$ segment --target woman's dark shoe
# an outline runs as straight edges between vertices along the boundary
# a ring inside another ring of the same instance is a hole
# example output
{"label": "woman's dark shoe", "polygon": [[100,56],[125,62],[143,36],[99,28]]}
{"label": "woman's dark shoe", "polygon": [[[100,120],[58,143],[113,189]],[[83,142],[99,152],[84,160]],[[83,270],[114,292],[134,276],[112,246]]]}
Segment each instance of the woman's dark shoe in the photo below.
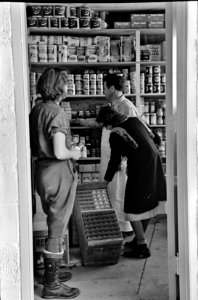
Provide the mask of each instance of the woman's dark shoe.
{"label": "woman's dark shoe", "polygon": [[123,238],[130,237],[132,237],[134,235],[133,231],[122,231]]}
{"label": "woman's dark shoe", "polygon": [[130,249],[134,249],[132,248],[136,247],[137,243],[137,241],[135,237],[134,237],[132,241],[128,242],[126,242],[124,243],[124,247],[128,249],[129,248]]}
{"label": "woman's dark shoe", "polygon": [[136,246],[135,247],[130,249],[130,250],[124,252],[123,255],[124,257],[133,258],[141,258],[139,259],[147,258],[151,256],[150,250],[147,245],[148,244],[136,244]]}

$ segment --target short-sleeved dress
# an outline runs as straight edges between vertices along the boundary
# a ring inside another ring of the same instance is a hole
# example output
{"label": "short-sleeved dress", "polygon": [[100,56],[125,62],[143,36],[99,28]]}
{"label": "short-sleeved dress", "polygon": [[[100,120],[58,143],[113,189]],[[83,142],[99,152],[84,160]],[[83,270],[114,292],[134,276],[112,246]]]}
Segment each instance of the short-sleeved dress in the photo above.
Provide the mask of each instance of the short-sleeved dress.
{"label": "short-sleeved dress", "polygon": [[30,125],[30,140],[32,156],[36,159],[35,166],[35,187],[41,199],[43,211],[47,214],[48,232],[48,236],[61,236],[64,229],[67,225],[72,212],[75,198],[77,179],[77,175],[75,172],[73,163],[70,159],[63,160],[59,160],[55,158],[53,150],[53,135],[57,132],[62,132],[65,136],[66,147],[69,149],[71,140],[69,125],[64,110],[57,104],[53,101],[47,101],[45,102],[41,102],[35,105],[32,110],[29,117]]}

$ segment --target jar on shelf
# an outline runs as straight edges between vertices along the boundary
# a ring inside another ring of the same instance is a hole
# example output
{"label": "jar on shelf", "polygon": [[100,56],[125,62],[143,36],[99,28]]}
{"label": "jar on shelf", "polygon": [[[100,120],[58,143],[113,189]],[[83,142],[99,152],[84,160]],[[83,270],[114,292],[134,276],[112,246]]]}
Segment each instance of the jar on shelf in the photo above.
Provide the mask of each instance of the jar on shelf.
{"label": "jar on shelf", "polygon": [[157,118],[156,113],[150,113],[150,125],[156,125],[157,121]]}

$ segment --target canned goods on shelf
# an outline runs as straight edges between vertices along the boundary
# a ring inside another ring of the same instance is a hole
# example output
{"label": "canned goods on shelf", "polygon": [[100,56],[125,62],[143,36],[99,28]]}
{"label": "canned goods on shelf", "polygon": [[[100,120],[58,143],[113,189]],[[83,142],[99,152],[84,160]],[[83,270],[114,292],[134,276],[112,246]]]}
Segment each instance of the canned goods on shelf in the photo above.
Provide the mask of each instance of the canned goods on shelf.
{"label": "canned goods on shelf", "polygon": [[149,113],[145,113],[144,115],[144,119],[147,124],[150,124],[150,114]]}
{"label": "canned goods on shelf", "polygon": [[144,104],[144,113],[149,113],[149,104],[150,103],[146,102]]}
{"label": "canned goods on shelf", "polygon": [[153,84],[145,84],[145,93],[152,93],[153,91]]}
{"label": "canned goods on shelf", "polygon": [[49,6],[51,5],[47,6],[43,6],[43,16],[53,16],[53,6]]}
{"label": "canned goods on shelf", "polygon": [[162,74],[161,74],[160,78],[161,76],[161,84],[165,84],[166,82],[166,74],[164,73]]}
{"label": "canned goods on shelf", "polygon": [[160,84],[153,84],[153,93],[160,93]]}
{"label": "canned goods on shelf", "polygon": [[53,28],[59,28],[59,18],[55,17],[51,17],[50,20],[50,27]]}
{"label": "canned goods on shelf", "polygon": [[68,18],[69,28],[71,29],[75,29],[79,28],[79,19],[76,17],[73,16]]}
{"label": "canned goods on shelf", "polygon": [[153,74],[153,70],[152,66],[147,66],[145,72],[146,75],[152,75]]}
{"label": "canned goods on shelf", "polygon": [[156,74],[160,74],[161,69],[160,65],[156,65],[154,66],[153,67],[153,75]]}
{"label": "canned goods on shelf", "polygon": [[61,28],[69,28],[69,22],[68,17],[63,17],[61,18],[60,19],[60,24]]}
{"label": "canned goods on shelf", "polygon": [[165,84],[161,84],[160,87],[160,93],[165,93],[166,91],[166,85]]}
{"label": "canned goods on shelf", "polygon": [[153,84],[160,84],[160,74],[156,74],[154,75],[153,76]]}
{"label": "canned goods on shelf", "polygon": [[91,24],[90,19],[89,17],[81,17],[79,20],[79,27],[82,29],[90,29],[91,28]]}
{"label": "canned goods on shelf", "polygon": [[156,112],[155,111],[155,102],[150,102],[149,105],[149,109],[150,113]]}
{"label": "canned goods on shelf", "polygon": [[163,125],[163,117],[162,116],[158,116],[157,119],[157,124],[159,125]]}
{"label": "canned goods on shelf", "polygon": [[145,78],[145,83],[148,84],[152,84],[153,82],[153,76],[151,75],[146,75]]}
{"label": "canned goods on shelf", "polygon": [[156,113],[150,113],[150,125],[156,125],[157,120]]}

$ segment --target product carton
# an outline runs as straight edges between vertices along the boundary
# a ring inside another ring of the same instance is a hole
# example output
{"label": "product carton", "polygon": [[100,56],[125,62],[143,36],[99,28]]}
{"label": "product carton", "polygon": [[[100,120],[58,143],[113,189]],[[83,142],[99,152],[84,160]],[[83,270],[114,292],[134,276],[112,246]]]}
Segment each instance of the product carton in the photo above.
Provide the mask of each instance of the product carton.
{"label": "product carton", "polygon": [[110,60],[110,37],[104,36],[96,36],[96,40],[95,41],[97,46],[96,48],[97,58],[98,62],[109,62]]}

